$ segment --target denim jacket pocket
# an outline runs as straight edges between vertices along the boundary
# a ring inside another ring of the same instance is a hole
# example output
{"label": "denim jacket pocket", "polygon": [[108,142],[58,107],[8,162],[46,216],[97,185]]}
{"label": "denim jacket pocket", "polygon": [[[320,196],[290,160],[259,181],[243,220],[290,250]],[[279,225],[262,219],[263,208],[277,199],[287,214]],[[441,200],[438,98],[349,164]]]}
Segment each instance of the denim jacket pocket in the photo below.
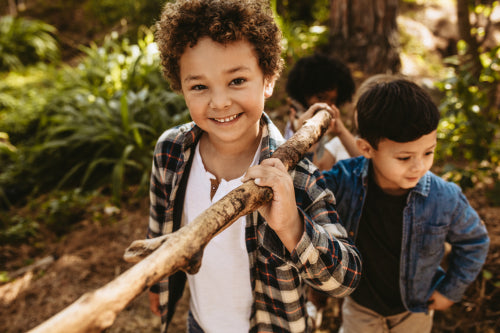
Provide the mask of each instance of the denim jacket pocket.
{"label": "denim jacket pocket", "polygon": [[447,225],[427,225],[424,229],[421,240],[420,251],[424,257],[431,257],[435,258],[437,255],[441,255],[444,251],[444,246],[449,226]]}

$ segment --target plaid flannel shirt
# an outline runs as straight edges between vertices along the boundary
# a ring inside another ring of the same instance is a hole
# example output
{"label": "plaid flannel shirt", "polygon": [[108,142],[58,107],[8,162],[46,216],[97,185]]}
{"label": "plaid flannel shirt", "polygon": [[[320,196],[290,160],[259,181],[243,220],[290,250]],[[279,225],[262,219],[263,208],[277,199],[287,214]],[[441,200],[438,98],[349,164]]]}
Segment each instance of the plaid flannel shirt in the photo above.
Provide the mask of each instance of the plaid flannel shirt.
{"label": "plaid flannel shirt", "polygon": [[[358,284],[361,272],[361,263],[358,251],[349,239],[346,230],[341,225],[335,207],[335,199],[318,170],[309,160],[303,159],[290,173],[294,181],[296,199],[298,210],[304,220],[304,234],[294,250],[290,254],[276,234],[257,212],[247,215],[245,235],[250,267],[251,285],[254,299],[250,319],[250,332],[311,332],[311,326],[306,310],[305,283],[332,296],[341,297],[349,295]],[[184,196],[185,183],[182,183],[183,175],[188,175],[190,166],[188,162],[194,153],[196,145],[203,131],[192,122],[168,130],[162,134],[156,146],[154,154],[150,188],[150,217],[148,233],[149,238],[171,233],[179,228]],[[162,332],[165,332],[175,309],[175,304],[182,295],[185,281],[185,272],[179,272],[152,286],[151,291],[159,293],[162,316]],[[260,161],[269,157],[284,140],[279,131],[264,112],[261,121],[263,132],[260,156]],[[176,202],[176,196],[182,199]]]}

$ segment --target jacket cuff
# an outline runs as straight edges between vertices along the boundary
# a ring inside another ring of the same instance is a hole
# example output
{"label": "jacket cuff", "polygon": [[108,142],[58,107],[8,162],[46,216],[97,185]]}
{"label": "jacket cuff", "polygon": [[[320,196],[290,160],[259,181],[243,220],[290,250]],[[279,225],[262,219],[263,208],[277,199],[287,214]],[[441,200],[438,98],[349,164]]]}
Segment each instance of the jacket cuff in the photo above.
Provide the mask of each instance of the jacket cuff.
{"label": "jacket cuff", "polygon": [[446,276],[441,283],[437,286],[436,291],[437,291],[444,296],[455,303],[460,302],[469,284],[462,283],[458,280],[452,281],[452,279]]}

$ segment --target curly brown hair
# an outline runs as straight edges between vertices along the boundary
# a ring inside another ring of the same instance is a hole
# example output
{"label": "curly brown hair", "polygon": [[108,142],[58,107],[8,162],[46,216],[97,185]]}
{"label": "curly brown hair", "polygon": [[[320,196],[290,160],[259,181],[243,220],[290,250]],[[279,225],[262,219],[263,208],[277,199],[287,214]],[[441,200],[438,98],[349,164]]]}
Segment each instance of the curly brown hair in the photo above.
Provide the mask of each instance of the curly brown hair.
{"label": "curly brown hair", "polygon": [[274,19],[268,2],[263,0],[179,0],[174,2],[167,2],[161,14],[161,19],[157,22],[155,35],[160,54],[163,73],[170,83],[173,90],[181,91],[179,60],[186,48],[195,46],[200,38],[209,37],[214,41],[223,44],[244,40],[250,42],[253,46],[261,69],[266,79],[280,74],[283,64],[281,56],[281,42],[282,34]]}

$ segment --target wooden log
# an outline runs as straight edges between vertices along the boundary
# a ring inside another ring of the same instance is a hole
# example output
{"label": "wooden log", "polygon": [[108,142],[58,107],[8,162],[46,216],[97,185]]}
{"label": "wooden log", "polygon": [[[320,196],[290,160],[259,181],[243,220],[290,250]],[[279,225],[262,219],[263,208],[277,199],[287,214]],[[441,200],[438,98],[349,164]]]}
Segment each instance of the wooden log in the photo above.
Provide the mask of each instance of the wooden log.
{"label": "wooden log", "polygon": [[[201,261],[202,252],[207,243],[217,234],[229,226],[240,217],[248,214],[272,199],[272,189],[255,185],[253,181],[248,181],[228,194],[205,211],[188,225],[169,235],[159,238],[133,242],[124,256],[130,261],[137,261],[147,255],[147,257],[101,288],[85,294],[72,304],[40,325],[29,331],[29,333],[81,333],[100,332],[112,325],[117,315],[121,311],[136,297],[163,278],[181,270],[193,273],[198,271]],[[288,170],[294,167],[311,146],[318,141],[330,124],[331,116],[327,111],[321,110],[304,124],[302,128],[291,138],[276,150],[273,156],[280,159]]]}

